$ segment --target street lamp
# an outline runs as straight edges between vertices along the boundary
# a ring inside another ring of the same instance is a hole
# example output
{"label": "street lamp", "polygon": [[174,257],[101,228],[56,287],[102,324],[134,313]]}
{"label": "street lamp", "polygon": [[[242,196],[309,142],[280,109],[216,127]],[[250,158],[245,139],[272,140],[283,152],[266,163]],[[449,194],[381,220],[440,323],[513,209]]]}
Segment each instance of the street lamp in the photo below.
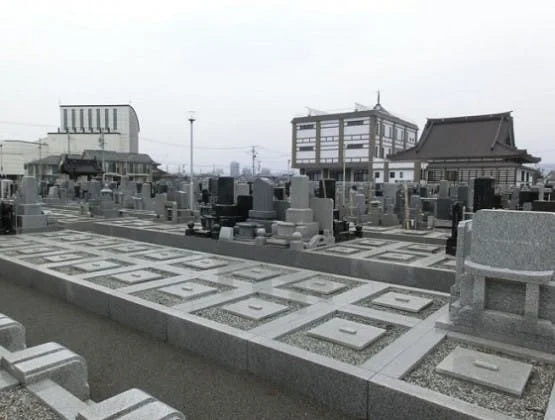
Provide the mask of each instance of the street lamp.
{"label": "street lamp", "polygon": [[192,212],[194,209],[194,196],[193,173],[193,124],[195,120],[194,115],[195,117],[195,111],[189,111],[189,117],[188,119],[190,123],[190,196],[189,201],[190,199],[190,208]]}

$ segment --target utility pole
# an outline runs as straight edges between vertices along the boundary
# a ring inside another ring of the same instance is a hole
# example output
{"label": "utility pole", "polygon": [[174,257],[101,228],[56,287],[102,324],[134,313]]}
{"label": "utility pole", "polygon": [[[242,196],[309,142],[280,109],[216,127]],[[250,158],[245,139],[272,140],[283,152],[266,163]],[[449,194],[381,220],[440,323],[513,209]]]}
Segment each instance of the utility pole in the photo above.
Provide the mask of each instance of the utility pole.
{"label": "utility pole", "polygon": [[252,172],[253,180],[255,177],[255,161],[257,156],[256,147],[257,146],[252,146],[251,148],[252,166]]}
{"label": "utility pole", "polygon": [[39,140],[39,145],[38,143],[39,149],[39,165],[38,169],[39,181],[42,181],[42,161],[41,163],[42,157],[42,143],[40,139]]}
{"label": "utility pole", "polygon": [[102,151],[102,183],[104,186],[105,178],[105,140],[104,133],[101,128],[99,128],[100,132],[100,136],[99,141],[101,145]]}
{"label": "utility pole", "polygon": [[194,184],[193,163],[193,124],[195,120],[194,115],[195,115],[194,111],[189,111],[190,133],[190,190],[189,194],[190,206],[191,211],[195,210],[194,209]]}
{"label": "utility pole", "polygon": [[69,158],[70,152],[70,134],[68,129],[67,134],[67,152]]}

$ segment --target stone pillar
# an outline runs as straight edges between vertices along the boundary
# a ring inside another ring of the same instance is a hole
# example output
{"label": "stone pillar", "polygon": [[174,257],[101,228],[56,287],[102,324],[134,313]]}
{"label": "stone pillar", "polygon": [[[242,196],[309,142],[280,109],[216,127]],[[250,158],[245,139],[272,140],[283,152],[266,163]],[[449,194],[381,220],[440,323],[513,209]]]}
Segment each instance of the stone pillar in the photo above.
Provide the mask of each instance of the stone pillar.
{"label": "stone pillar", "polygon": [[422,174],[421,173],[421,162],[419,161],[414,161],[414,181],[418,183],[420,182]]}
{"label": "stone pillar", "polygon": [[316,164],[320,164],[321,154],[321,122],[317,120],[316,125],[316,134],[315,155],[315,160]]}
{"label": "stone pillar", "polygon": [[389,162],[388,160],[384,160],[383,164],[384,178],[384,183],[390,182],[389,181]]}

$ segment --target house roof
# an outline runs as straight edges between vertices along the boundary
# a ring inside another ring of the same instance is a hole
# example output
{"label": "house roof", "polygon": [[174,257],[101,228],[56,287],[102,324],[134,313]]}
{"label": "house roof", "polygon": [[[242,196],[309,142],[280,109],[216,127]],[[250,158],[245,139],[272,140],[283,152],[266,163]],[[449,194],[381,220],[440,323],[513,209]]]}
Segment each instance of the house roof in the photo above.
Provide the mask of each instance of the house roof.
{"label": "house roof", "polygon": [[418,143],[413,147],[388,156],[392,161],[415,160],[428,160],[487,158],[497,158],[514,159],[529,163],[539,162],[540,158],[530,155],[526,150],[518,149],[515,145],[513,123],[513,119],[510,112],[505,113],[448,118],[428,119]]}
{"label": "house roof", "polygon": [[84,159],[93,159],[102,160],[103,155],[104,153],[104,159],[108,161],[120,161],[138,163],[142,163],[158,165],[148,154],[138,153],[129,153],[109,151],[95,150],[84,150],[82,157]]}
{"label": "house roof", "polygon": [[[27,163],[26,165],[52,165],[52,166],[56,165],[56,166],[60,164],[64,155],[52,155],[39,159]],[[70,155],[69,157],[73,159],[78,159],[82,156],[80,155]]]}

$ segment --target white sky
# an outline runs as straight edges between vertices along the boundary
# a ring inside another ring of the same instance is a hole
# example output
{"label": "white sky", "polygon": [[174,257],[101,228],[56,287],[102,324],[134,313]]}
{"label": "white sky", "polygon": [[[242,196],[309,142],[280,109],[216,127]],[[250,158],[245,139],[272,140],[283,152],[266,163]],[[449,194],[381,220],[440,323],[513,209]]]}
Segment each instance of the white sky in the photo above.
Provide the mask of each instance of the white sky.
{"label": "white sky", "polygon": [[[305,106],[326,110],[349,109],[356,101],[373,107],[378,88],[382,91],[382,106],[417,123],[422,130],[426,118],[513,111],[517,146],[543,158],[543,163],[555,163],[555,141],[551,132],[555,94],[555,5],[549,1],[340,1],[167,1],[147,2],[118,0],[86,2],[0,0],[0,139],[34,140],[59,126],[58,104],[132,103],[139,116],[141,131],[140,149],[171,169],[189,162],[188,110],[196,110],[195,144],[199,147],[239,147],[227,150],[195,150],[195,160],[205,171],[215,165],[228,171],[231,160],[250,166],[249,145],[258,145],[262,168],[286,169],[291,140],[290,118],[305,112]],[[45,124],[53,127],[13,125],[5,122]],[[178,146],[157,145],[153,140]]]}

